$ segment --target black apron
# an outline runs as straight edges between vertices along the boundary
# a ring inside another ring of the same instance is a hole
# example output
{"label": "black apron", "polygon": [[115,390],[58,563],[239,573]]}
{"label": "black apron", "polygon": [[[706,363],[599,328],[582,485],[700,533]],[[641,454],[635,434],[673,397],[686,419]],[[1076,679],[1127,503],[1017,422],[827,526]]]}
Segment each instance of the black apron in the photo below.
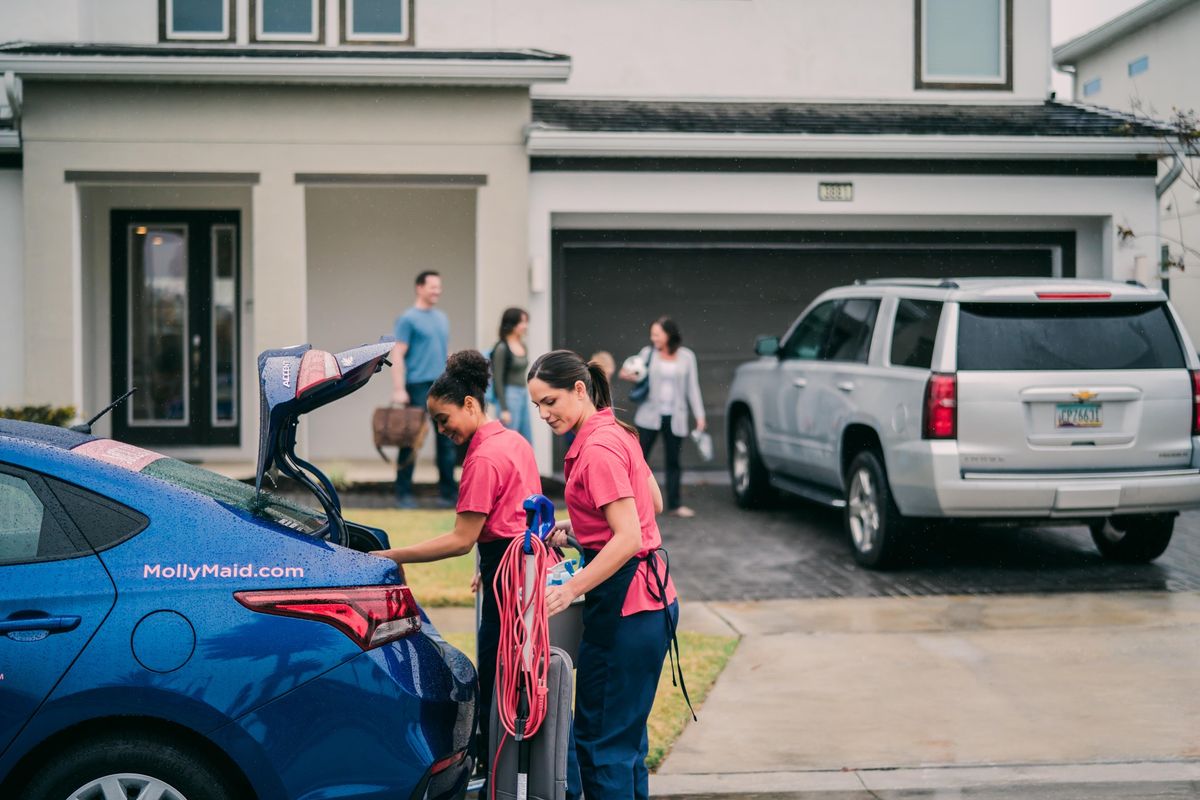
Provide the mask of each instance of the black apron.
{"label": "black apron", "polygon": [[[668,635],[668,655],[671,661],[672,684],[680,688],[695,721],[696,717],[685,684],[680,660],[676,621],[671,617],[666,588],[669,576],[669,557],[665,548],[660,547],[649,552],[644,558],[634,557],[621,566],[613,575],[586,593],[583,614],[583,641],[605,648],[611,647],[615,642],[617,626],[627,594],[641,562],[646,561],[648,566],[646,578],[651,598],[662,604],[662,612]],[[591,563],[598,554],[599,550],[582,549],[585,564]]]}

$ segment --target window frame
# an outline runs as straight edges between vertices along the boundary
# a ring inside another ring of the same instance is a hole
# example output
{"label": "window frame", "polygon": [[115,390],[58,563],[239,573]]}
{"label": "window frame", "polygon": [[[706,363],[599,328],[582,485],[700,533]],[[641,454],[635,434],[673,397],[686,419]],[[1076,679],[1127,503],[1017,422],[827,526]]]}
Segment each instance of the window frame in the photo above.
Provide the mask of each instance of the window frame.
{"label": "window frame", "polygon": [[70,560],[95,555],[94,551],[76,527],[73,520],[61,505],[49,485],[39,474],[8,463],[0,463],[0,473],[25,482],[42,505],[44,515],[49,516],[58,527],[64,539],[74,548],[72,552],[23,560],[0,561],[0,570],[12,566]]}
{"label": "window frame", "polygon": [[321,44],[325,42],[326,32],[325,1],[321,0],[309,0],[313,8],[313,18],[314,26],[311,34],[282,33],[266,33],[261,30],[264,15],[260,11],[260,7],[266,0],[249,0],[249,24],[250,42],[255,43],[292,43]]}
{"label": "window frame", "polygon": [[342,45],[397,45],[412,46],[415,42],[415,23],[414,0],[397,0],[402,3],[406,30],[403,35],[375,34],[354,35],[352,28],[353,0],[340,0],[340,22],[339,40]]}
{"label": "window frame", "polygon": [[1102,89],[1102,77],[1097,76],[1082,83],[1080,91],[1082,97],[1090,97],[1099,93]]}
{"label": "window frame", "polygon": [[223,4],[225,25],[223,34],[175,32],[172,30],[173,0],[159,0],[159,42],[189,41],[194,42],[231,43],[236,40],[236,0],[224,0]]}
{"label": "window frame", "polygon": [[915,19],[914,38],[914,88],[920,90],[961,90],[1012,91],[1013,87],[1013,0],[1002,0],[1001,19],[1001,77],[995,80],[962,78],[947,76],[926,77],[925,68],[925,43],[924,22],[926,17],[925,6],[927,0],[914,0]]}
{"label": "window frame", "polygon": [[1132,60],[1127,63],[1127,71],[1128,77],[1136,77],[1145,73],[1149,70],[1149,55],[1142,55]]}

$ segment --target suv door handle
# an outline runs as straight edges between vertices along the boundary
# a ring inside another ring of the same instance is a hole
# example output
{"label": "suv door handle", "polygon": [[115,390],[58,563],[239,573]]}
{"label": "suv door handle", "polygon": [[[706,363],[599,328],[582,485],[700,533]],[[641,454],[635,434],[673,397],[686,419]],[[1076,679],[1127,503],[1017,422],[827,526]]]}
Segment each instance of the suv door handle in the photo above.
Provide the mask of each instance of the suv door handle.
{"label": "suv door handle", "polygon": [[793,378],[792,385],[797,388],[804,388],[807,384],[807,380],[804,378]]}
{"label": "suv door handle", "polygon": [[80,624],[81,618],[75,615],[55,616],[40,616],[0,620],[0,634],[8,634],[16,632],[41,631],[52,632],[64,632],[73,630]]}
{"label": "suv door handle", "polygon": [[855,388],[855,384],[851,381],[844,381],[836,383],[836,387],[840,390],[847,393],[852,392]]}

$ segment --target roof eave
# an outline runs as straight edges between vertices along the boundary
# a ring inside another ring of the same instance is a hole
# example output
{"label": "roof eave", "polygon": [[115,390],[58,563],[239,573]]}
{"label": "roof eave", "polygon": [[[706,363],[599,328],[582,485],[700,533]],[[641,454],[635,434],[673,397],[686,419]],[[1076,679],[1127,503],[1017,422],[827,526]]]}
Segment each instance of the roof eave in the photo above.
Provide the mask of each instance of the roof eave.
{"label": "roof eave", "polygon": [[719,133],[610,132],[570,131],[535,125],[530,127],[527,137],[527,152],[531,156],[582,157],[799,158],[953,158],[976,159],[1033,158],[1058,159],[1062,158],[1117,159],[1164,156],[1171,152],[1166,143],[1154,137],[996,136],[755,134]]}
{"label": "roof eave", "polygon": [[1118,40],[1162,18],[1194,0],[1149,0],[1112,20],[1053,49],[1053,59],[1056,66],[1072,66],[1082,59]]}
{"label": "roof eave", "polygon": [[152,56],[4,56],[0,53],[0,72],[12,72],[23,79],[36,78],[79,81],[86,80],[115,80],[120,81],[315,84],[529,86],[535,83],[567,81],[571,68],[570,60],[497,61],[464,59],[436,59],[374,60],[359,58],[338,59],[205,57],[191,58]]}

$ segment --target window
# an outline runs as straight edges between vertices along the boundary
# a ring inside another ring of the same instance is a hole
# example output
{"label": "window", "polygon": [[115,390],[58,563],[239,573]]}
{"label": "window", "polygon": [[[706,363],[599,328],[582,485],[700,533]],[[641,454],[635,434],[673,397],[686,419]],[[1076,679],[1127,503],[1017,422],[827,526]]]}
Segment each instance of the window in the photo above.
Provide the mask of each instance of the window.
{"label": "window", "polygon": [[1148,70],[1148,56],[1144,56],[1128,63],[1128,76],[1133,77],[1142,74]]}
{"label": "window", "polygon": [[51,511],[46,507],[38,493],[45,490],[41,480],[33,476],[25,477],[16,474],[0,473],[0,563],[21,563],[56,559],[76,555],[83,551],[76,547]]}
{"label": "window", "polygon": [[874,299],[859,298],[847,300],[842,304],[832,324],[824,358],[833,361],[844,361],[864,363],[868,360],[873,331],[880,300]]}
{"label": "window", "polygon": [[958,341],[958,369],[963,370],[990,371],[1028,371],[1184,369],[1186,365],[1179,340],[1164,303],[1104,302],[1079,302],[1075,303],[990,303],[964,304],[960,310]]}
{"label": "window", "polygon": [[903,299],[899,302],[893,327],[890,360],[891,365],[930,369],[934,347],[942,309],[942,303],[934,301]]}
{"label": "window", "polygon": [[188,40],[233,41],[233,0],[159,0],[160,40]]}
{"label": "window", "polygon": [[323,1],[319,0],[253,0],[251,5],[253,37],[255,41],[316,42],[322,41],[324,36]]}
{"label": "window", "polygon": [[69,484],[48,477],[44,479],[68,515],[93,549],[99,551],[115,545],[132,537],[147,527],[150,521],[143,515],[113,501]]}
{"label": "window", "polygon": [[1082,90],[1083,96],[1087,97],[1099,93],[1101,86],[1101,78],[1094,78],[1083,84]]}
{"label": "window", "polygon": [[783,346],[781,358],[788,359],[815,360],[820,357],[838,301],[828,301],[816,307],[799,322]]}
{"label": "window", "polygon": [[917,89],[985,89],[1012,90],[1012,0],[914,0],[916,16],[916,66],[915,85]]}
{"label": "window", "polygon": [[342,42],[347,43],[412,43],[412,0],[342,0]]}

